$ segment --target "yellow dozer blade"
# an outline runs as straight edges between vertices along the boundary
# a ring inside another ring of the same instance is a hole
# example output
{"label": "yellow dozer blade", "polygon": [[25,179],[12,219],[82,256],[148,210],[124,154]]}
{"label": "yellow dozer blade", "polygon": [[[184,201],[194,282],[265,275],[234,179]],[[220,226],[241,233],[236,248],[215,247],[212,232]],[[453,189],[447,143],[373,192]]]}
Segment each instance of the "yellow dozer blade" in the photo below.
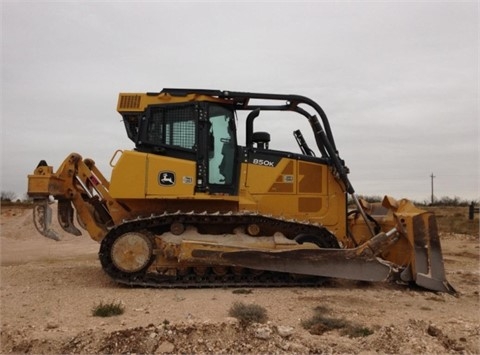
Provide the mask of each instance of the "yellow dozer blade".
{"label": "yellow dozer blade", "polygon": [[452,293],[456,293],[455,289],[450,285],[446,279],[440,242],[437,226],[436,219],[433,213],[426,212],[418,209],[409,202],[401,203],[396,212],[399,217],[409,221],[407,224],[407,235],[410,243],[413,248],[413,257],[411,262],[401,275],[403,281],[413,281],[420,286],[432,290]]}
{"label": "yellow dozer blade", "polygon": [[362,201],[362,205],[367,212],[383,228],[396,225],[401,237],[397,242],[380,254],[381,258],[401,267],[400,280],[406,282],[411,282],[427,289],[454,294],[455,290],[446,279],[440,242],[435,215],[415,206],[411,201],[404,199],[398,201],[390,197],[386,196],[381,203],[375,203],[369,204]]}

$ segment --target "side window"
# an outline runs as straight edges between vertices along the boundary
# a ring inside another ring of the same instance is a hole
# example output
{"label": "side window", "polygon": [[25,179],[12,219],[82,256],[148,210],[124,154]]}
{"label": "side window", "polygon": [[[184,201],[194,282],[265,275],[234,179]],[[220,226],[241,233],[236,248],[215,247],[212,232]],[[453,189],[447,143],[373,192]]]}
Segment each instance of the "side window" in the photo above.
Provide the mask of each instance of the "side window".
{"label": "side window", "polygon": [[197,146],[196,137],[196,120],[195,111],[192,106],[184,106],[186,107],[164,108],[152,108],[148,120],[145,134],[144,143],[155,146],[166,145],[191,150],[195,150]]}
{"label": "side window", "polygon": [[231,184],[232,182],[234,169],[236,141],[234,124],[231,112],[221,107],[210,107],[209,121],[210,125],[209,134],[209,184]]}

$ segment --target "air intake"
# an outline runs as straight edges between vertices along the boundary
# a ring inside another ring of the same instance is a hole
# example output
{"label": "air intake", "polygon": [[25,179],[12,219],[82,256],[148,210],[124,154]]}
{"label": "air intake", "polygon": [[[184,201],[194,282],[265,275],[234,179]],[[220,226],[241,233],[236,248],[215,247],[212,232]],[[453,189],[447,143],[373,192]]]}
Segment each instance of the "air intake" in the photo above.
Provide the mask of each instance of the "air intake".
{"label": "air intake", "polygon": [[139,95],[121,95],[118,109],[138,109],[140,108],[140,104],[141,96]]}

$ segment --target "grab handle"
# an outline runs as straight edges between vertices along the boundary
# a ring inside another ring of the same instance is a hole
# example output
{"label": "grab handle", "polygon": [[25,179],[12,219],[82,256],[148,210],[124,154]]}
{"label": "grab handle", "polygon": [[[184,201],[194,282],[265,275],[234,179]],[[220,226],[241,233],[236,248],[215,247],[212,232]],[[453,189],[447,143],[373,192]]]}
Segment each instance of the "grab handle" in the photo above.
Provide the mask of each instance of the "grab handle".
{"label": "grab handle", "polygon": [[109,164],[112,168],[115,167],[116,163],[117,161],[118,163],[118,158],[115,163],[115,164],[113,163],[116,158],[119,152],[121,155],[123,152],[123,150],[116,150],[111,159],[109,163]]}

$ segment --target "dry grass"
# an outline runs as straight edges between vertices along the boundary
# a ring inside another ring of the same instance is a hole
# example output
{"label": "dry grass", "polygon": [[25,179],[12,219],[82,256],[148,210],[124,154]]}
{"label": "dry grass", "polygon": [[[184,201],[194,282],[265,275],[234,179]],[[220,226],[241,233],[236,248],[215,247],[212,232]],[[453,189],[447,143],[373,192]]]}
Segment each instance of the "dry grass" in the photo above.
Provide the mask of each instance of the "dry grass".
{"label": "dry grass", "polygon": [[479,235],[479,214],[474,214],[474,220],[468,220],[468,206],[457,206],[453,207],[443,206],[441,207],[425,207],[425,209],[434,213],[436,217],[439,232],[448,233],[453,233],[473,235]]}
{"label": "dry grass", "polygon": [[95,305],[92,309],[92,315],[94,316],[103,317],[107,317],[124,314],[125,309],[124,307],[120,302],[116,303],[117,302],[104,303],[101,301],[99,304]]}
{"label": "dry grass", "polygon": [[252,323],[264,323],[268,320],[267,313],[265,308],[259,305],[253,304],[245,304],[241,302],[235,302],[229,311],[229,315],[238,319],[240,323],[245,326]]}
{"label": "dry grass", "polygon": [[316,335],[320,335],[328,331],[335,330],[340,330],[340,334],[352,337],[365,337],[370,335],[374,332],[372,329],[350,322],[343,318],[338,318],[334,317],[329,314],[331,312],[326,306],[317,306],[314,310],[313,316],[301,322],[301,325],[312,334]]}

